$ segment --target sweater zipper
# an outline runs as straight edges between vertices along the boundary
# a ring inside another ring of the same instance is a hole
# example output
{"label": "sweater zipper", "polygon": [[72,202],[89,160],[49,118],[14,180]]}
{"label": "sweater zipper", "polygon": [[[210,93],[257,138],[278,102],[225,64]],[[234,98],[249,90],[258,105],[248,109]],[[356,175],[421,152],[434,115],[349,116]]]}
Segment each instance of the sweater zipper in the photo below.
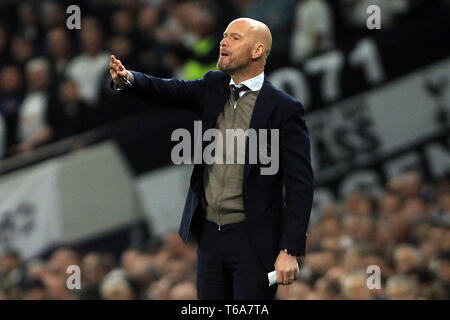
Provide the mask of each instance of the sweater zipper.
{"label": "sweater zipper", "polygon": [[218,216],[218,231],[222,230],[221,229],[221,216],[220,209],[216,209]]}

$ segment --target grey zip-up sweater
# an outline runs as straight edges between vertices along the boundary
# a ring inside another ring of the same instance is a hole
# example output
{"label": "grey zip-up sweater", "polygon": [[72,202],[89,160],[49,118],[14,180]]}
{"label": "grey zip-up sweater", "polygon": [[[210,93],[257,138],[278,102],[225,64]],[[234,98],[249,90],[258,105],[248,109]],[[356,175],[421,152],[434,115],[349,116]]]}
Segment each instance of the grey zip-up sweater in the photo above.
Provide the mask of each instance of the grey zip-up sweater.
{"label": "grey zip-up sweater", "polygon": [[[235,102],[233,93],[226,103],[223,110],[218,117],[215,128],[219,130],[222,134],[223,140],[223,164],[215,164],[205,165],[204,180],[204,187],[206,202],[202,204],[206,210],[206,219],[220,226],[226,224],[237,223],[245,220],[242,192],[242,188],[244,171],[244,164],[237,164],[237,146],[239,139],[235,138],[234,145],[234,150],[228,150],[227,146],[226,129],[241,129],[245,131],[249,129],[252,114],[259,91],[246,91],[244,95],[237,101],[235,109],[234,106]],[[234,152],[234,164],[226,164],[226,152]],[[243,150],[245,151],[245,144]]]}

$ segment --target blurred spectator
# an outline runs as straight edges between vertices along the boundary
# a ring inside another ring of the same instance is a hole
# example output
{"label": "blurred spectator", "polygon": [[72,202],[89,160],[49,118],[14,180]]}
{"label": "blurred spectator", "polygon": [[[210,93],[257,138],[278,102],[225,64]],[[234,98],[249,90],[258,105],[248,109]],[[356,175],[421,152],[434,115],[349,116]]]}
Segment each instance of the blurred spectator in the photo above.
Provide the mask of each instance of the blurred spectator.
{"label": "blurred spectator", "polygon": [[[152,47],[157,45],[155,37],[155,33],[158,26],[160,22],[159,12],[157,8],[151,7],[144,7],[139,13],[137,17],[136,26],[136,46],[140,48],[140,51],[148,52],[150,53],[145,53],[145,55],[151,55]],[[150,56],[146,57],[154,62],[149,65],[153,65],[156,57],[151,58]],[[144,55],[140,54],[140,60],[145,63],[142,58]],[[121,57],[120,55],[117,56]]]}
{"label": "blurred spectator", "polygon": [[43,27],[50,31],[53,28],[66,27],[66,21],[67,17],[66,10],[67,7],[62,3],[55,1],[49,0],[41,4],[41,14],[40,21],[42,21]]}
{"label": "blurred spectator", "polygon": [[58,140],[82,133],[94,127],[96,123],[97,115],[82,98],[79,88],[76,82],[71,80],[66,79],[61,82],[57,88],[57,90],[51,98],[48,107],[48,112],[46,116],[48,127],[54,140]]}
{"label": "blurred spectator", "polygon": [[356,271],[347,275],[346,275],[342,281],[343,295],[345,299],[352,300],[368,300],[372,299],[372,297],[366,283],[367,279],[367,275],[361,271]]}
{"label": "blurred spectator", "polygon": [[132,34],[134,30],[134,21],[132,17],[130,12],[126,10],[118,10],[113,14],[111,24],[113,34],[118,35],[126,36],[127,37],[132,36]]}
{"label": "blurred spectator", "polygon": [[386,218],[399,212],[400,211],[401,203],[400,197],[393,193],[385,193],[385,194],[381,196],[378,202],[379,214],[382,216],[386,217]]}
{"label": "blurred spectator", "polygon": [[5,249],[0,255],[0,292],[3,291],[7,295],[9,299],[19,298],[17,295],[17,287],[23,279],[24,275],[23,276],[22,263],[18,254],[15,250]]}
{"label": "blurred spectator", "polygon": [[37,280],[31,280],[23,284],[23,294],[22,299],[25,300],[45,300],[48,298],[47,295],[44,283],[41,282],[43,281]]}
{"label": "blurred spectator", "polygon": [[370,217],[366,216],[361,216],[349,215],[345,217],[345,222],[344,222],[346,230],[347,230],[346,235],[350,237],[353,242],[357,242],[361,245],[364,244],[368,244],[372,238],[372,233],[374,229],[373,221]]}
{"label": "blurred spectator", "polygon": [[306,300],[311,292],[311,287],[306,283],[298,281],[297,281],[292,284],[292,285],[288,287],[287,286],[284,288],[289,288],[289,292],[285,298],[287,300]]}
{"label": "blurred spectator", "polygon": [[0,112],[0,159],[2,159],[4,158],[7,151],[7,130],[8,130],[2,114]]}
{"label": "blurred spectator", "polygon": [[17,34],[12,37],[11,41],[10,50],[10,56],[13,63],[23,68],[30,59],[36,54],[33,41],[29,39],[20,34]]}
{"label": "blurred spectator", "polygon": [[217,70],[216,65],[219,46],[218,35],[214,33],[215,27],[215,18],[212,11],[208,8],[203,6],[196,2],[187,2],[178,6],[176,14],[179,23],[183,31],[182,41],[186,49],[190,51],[190,56],[179,71],[177,77],[190,80],[201,78],[208,70]]}
{"label": "blurred spectator", "polygon": [[438,260],[437,261],[438,263],[437,274],[440,280],[440,284],[442,284],[444,289],[447,294],[447,296],[450,291],[450,251],[444,251],[440,256]]}
{"label": "blurred spectator", "polygon": [[0,24],[0,66],[2,66],[6,64],[8,60],[9,40],[8,31],[5,25]]}
{"label": "blurred spectator", "polygon": [[38,14],[39,12],[37,3],[32,1],[23,1],[18,5],[17,10],[17,25],[16,29],[27,39],[31,42],[37,43],[40,39],[38,38],[42,35],[42,31],[40,27],[40,22]]}
{"label": "blurred spectator", "polygon": [[54,251],[47,262],[47,266],[50,271],[62,275],[66,275],[67,268],[72,265],[76,265],[79,266],[81,261],[80,262],[80,257],[79,253],[72,249],[67,247],[63,247]]}
{"label": "blurred spectator", "polygon": [[416,298],[415,288],[415,284],[404,275],[394,275],[387,280],[386,287],[386,295],[388,299],[393,300],[411,300]]}
{"label": "blurred spectator", "polygon": [[55,79],[60,79],[64,74],[67,66],[72,56],[70,40],[67,33],[65,29],[61,27],[56,27],[48,31],[46,39],[46,45],[53,70],[53,76]]}
{"label": "blurred spectator", "polygon": [[162,278],[152,283],[148,288],[146,294],[147,299],[152,300],[169,300],[171,296],[171,289],[172,283],[166,278]]}
{"label": "blurred spectator", "polygon": [[370,201],[367,196],[363,194],[354,192],[347,197],[345,202],[346,208],[345,208],[348,213],[348,214],[356,216],[370,216],[372,213],[372,206]]}
{"label": "blurred spectator", "polygon": [[101,299],[100,290],[100,285],[103,280],[107,274],[115,268],[115,260],[113,256],[106,254],[101,254],[92,252],[85,255],[81,262],[81,270],[82,280],[80,296],[81,299],[92,300],[97,300]]}
{"label": "blurred spectator", "polygon": [[110,56],[103,51],[103,34],[101,30],[98,26],[98,22],[96,19],[84,18],[82,22],[81,35],[82,53],[74,58],[69,64],[67,68],[66,75],[76,83],[80,90],[81,98],[89,104],[94,110],[98,101],[103,77],[108,70]]}
{"label": "blurred spectator", "polygon": [[133,292],[131,286],[125,277],[123,271],[116,269],[113,270],[105,277],[100,286],[100,292],[102,300],[132,300],[134,297]]}
{"label": "blurred spectator", "polygon": [[334,45],[333,24],[333,16],[330,8],[325,0],[300,0],[297,5],[295,11],[294,29],[291,38],[291,60],[294,62],[299,63],[307,57],[329,49]]}
{"label": "blurred spectator", "polygon": [[183,282],[179,283],[172,288],[170,295],[172,300],[197,300],[197,290],[195,284],[187,281],[188,282]]}
{"label": "blurred spectator", "polygon": [[450,186],[443,186],[441,189],[437,190],[437,205],[432,215],[432,219],[435,223],[444,227],[450,227]]}
{"label": "blurred spectator", "polygon": [[15,143],[16,137],[17,117],[19,109],[23,99],[23,81],[21,72],[19,68],[11,65],[7,65],[0,70],[0,112],[3,117],[7,129],[6,140],[7,149]]}
{"label": "blurred spectator", "polygon": [[[334,279],[330,279],[326,277],[324,277],[317,280],[315,286],[316,292],[318,293],[322,300],[336,300],[341,299],[341,286],[338,280]],[[302,296],[295,298],[295,295],[292,299],[302,299]],[[292,288],[291,291],[292,293]]]}
{"label": "blurred spectator", "polygon": [[417,249],[410,245],[401,244],[395,249],[394,254],[394,260],[397,273],[407,274],[412,271],[416,270],[419,266],[420,261],[422,260]]}
{"label": "blurred spectator", "polygon": [[50,66],[47,60],[43,58],[35,58],[28,62],[25,70],[27,82],[27,91],[24,99],[18,111],[17,138],[17,145],[12,147],[12,153],[20,153],[30,151],[39,145],[49,140],[52,135],[46,124],[45,117],[47,110],[49,95],[48,89],[51,79]]}

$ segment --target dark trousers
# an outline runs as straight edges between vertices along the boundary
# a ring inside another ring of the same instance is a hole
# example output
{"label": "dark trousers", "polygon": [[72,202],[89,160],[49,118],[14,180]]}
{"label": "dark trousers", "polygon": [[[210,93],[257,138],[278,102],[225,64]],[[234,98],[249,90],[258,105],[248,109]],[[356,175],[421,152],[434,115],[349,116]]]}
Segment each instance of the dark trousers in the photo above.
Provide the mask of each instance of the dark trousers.
{"label": "dark trousers", "polygon": [[277,285],[269,287],[268,282],[267,272],[261,263],[258,259],[250,242],[247,229],[246,222],[235,223],[221,226],[221,230],[219,230],[217,225],[205,220],[203,229],[198,239],[198,248],[197,287],[198,299],[205,300],[205,299],[216,300],[230,299],[241,300],[271,300],[275,298]]}

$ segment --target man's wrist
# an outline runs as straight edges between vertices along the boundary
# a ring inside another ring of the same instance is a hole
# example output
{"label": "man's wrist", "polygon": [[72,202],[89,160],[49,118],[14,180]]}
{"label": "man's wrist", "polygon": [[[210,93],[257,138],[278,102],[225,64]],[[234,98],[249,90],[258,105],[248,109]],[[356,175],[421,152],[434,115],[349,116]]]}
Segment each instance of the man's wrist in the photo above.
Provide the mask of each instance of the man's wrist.
{"label": "man's wrist", "polygon": [[113,89],[117,91],[121,91],[127,88],[131,87],[134,81],[134,77],[132,73],[128,70],[127,71],[127,76],[123,78],[119,78],[119,81],[115,82],[113,80]]}
{"label": "man's wrist", "polygon": [[282,251],[283,251],[287,254],[291,256],[298,257],[302,256],[298,253],[288,249],[287,248],[283,248]]}

